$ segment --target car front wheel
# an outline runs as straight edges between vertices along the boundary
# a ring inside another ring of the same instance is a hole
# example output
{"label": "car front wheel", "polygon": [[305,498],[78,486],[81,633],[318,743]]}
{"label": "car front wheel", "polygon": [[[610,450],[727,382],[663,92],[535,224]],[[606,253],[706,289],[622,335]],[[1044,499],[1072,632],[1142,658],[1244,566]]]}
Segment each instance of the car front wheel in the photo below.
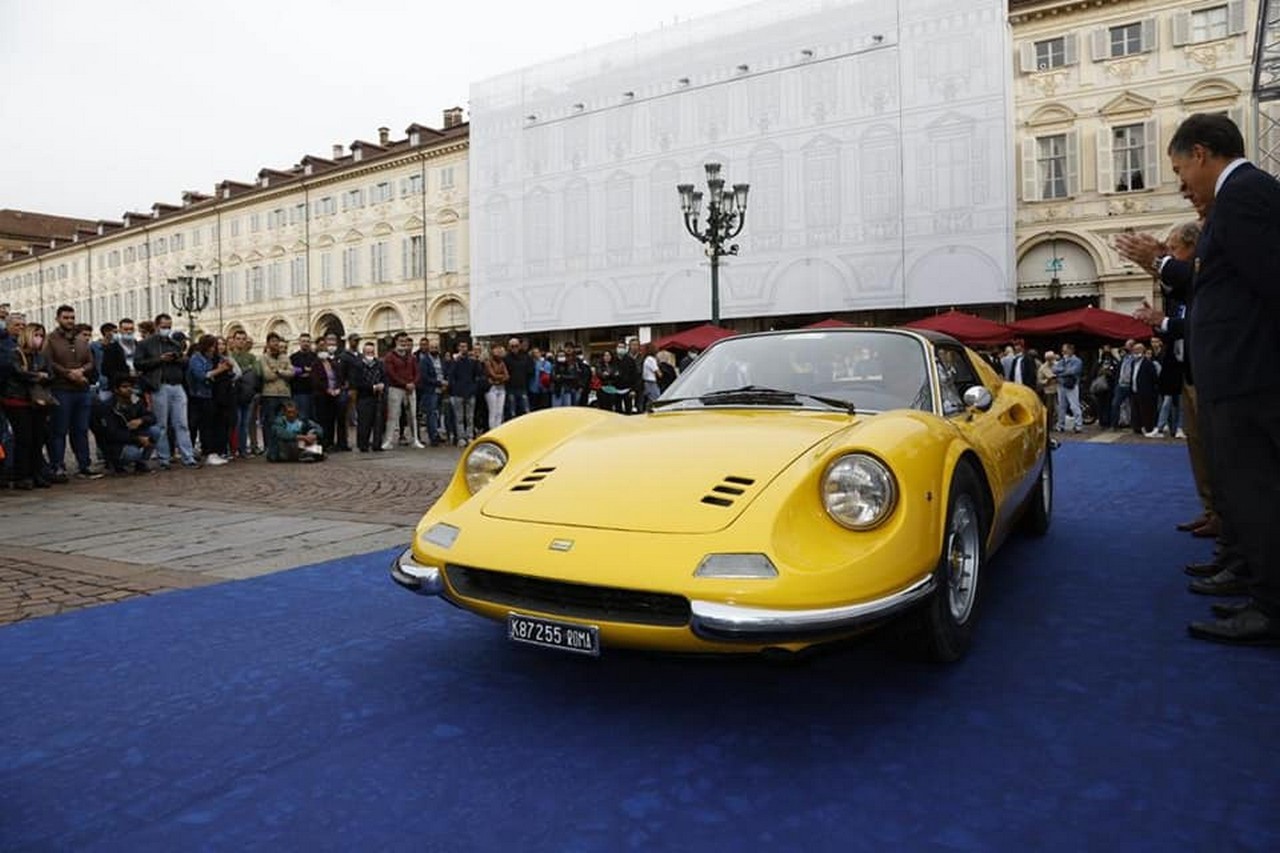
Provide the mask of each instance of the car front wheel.
{"label": "car front wheel", "polygon": [[985,556],[986,523],[983,514],[982,491],[976,475],[968,465],[962,465],[956,470],[951,487],[941,553],[935,572],[935,592],[919,613],[918,638],[919,649],[927,658],[940,662],[952,662],[962,658],[969,646],[976,617],[981,577]]}

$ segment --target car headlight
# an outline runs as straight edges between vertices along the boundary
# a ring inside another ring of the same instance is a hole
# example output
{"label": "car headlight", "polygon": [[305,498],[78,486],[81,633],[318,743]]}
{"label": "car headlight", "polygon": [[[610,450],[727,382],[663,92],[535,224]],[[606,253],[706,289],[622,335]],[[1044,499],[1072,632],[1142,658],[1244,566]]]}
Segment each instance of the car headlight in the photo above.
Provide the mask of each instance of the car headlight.
{"label": "car headlight", "polygon": [[824,507],[831,518],[846,528],[859,531],[872,529],[886,520],[896,504],[897,486],[894,476],[884,463],[869,455],[855,453],[838,458],[828,468],[821,482],[821,490]]}
{"label": "car headlight", "polygon": [[499,475],[506,466],[508,458],[504,450],[497,444],[490,442],[480,442],[471,449],[464,464],[466,481],[469,490],[473,495]]}

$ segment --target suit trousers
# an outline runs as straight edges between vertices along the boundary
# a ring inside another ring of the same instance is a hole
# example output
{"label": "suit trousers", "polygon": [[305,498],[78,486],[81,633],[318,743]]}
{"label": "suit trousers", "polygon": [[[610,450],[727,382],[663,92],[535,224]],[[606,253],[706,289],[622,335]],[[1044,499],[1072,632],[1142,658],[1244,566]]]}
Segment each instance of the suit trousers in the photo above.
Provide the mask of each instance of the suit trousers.
{"label": "suit trousers", "polygon": [[1280,616],[1280,524],[1276,524],[1276,507],[1280,505],[1280,396],[1272,390],[1224,399],[1201,407],[1202,425],[1206,424],[1214,500],[1227,532],[1245,563],[1252,596],[1271,616]]}
{"label": "suit trousers", "polygon": [[1198,416],[1196,391],[1194,385],[1184,383],[1182,398],[1182,425],[1187,438],[1187,444],[1190,463],[1197,492],[1205,512],[1214,514],[1214,509],[1208,462]]}

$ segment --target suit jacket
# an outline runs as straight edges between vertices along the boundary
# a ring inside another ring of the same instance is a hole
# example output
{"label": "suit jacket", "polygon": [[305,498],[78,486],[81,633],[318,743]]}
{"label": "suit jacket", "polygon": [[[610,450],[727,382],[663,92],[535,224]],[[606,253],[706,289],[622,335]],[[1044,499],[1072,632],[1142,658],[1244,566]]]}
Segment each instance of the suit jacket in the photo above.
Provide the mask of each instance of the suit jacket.
{"label": "suit jacket", "polygon": [[1024,353],[1015,358],[1011,366],[1009,380],[1012,381],[1017,375],[1018,363],[1022,364],[1021,384],[1037,391],[1039,387],[1038,378],[1038,365],[1035,359]]}
{"label": "suit jacket", "polygon": [[1208,402],[1280,389],[1280,373],[1274,370],[1275,353],[1280,350],[1280,251],[1280,182],[1247,162],[1229,174],[1217,196],[1197,247],[1194,280],[1190,290],[1186,336],[1200,398]]}
{"label": "suit jacket", "polygon": [[1144,396],[1156,396],[1158,390],[1159,372],[1156,366],[1156,362],[1151,358],[1142,358],[1134,364],[1133,394]]}

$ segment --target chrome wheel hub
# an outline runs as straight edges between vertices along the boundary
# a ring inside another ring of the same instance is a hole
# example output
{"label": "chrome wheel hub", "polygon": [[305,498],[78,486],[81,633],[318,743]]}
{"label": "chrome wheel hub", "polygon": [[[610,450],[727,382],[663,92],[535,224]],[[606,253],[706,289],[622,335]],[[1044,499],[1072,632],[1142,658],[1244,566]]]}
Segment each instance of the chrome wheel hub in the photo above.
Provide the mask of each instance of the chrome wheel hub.
{"label": "chrome wheel hub", "polygon": [[970,496],[962,495],[958,499],[953,512],[946,540],[947,592],[951,615],[959,625],[968,619],[975,601],[980,563],[980,532],[979,517],[975,506]]}

